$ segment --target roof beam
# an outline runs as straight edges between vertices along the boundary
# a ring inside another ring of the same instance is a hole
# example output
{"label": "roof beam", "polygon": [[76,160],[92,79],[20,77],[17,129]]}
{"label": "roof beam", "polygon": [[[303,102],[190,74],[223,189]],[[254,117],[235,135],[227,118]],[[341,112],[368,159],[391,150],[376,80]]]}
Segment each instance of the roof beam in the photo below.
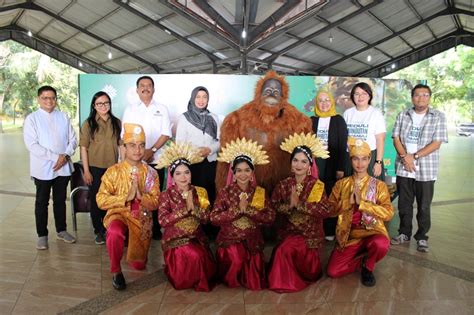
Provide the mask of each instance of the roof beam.
{"label": "roof beam", "polygon": [[[393,34],[395,31],[383,21],[373,13],[370,10],[366,12],[366,13],[379,23],[381,25],[387,29],[387,30]],[[412,45],[401,36],[399,36],[399,37],[406,45],[412,49],[414,48]],[[362,6],[359,1],[359,0],[356,1],[356,2],[360,7]],[[384,51],[380,50],[378,50],[382,52]]]}
{"label": "roof beam", "polygon": [[[201,19],[196,16],[187,13],[181,10],[174,5],[170,3],[166,0],[159,0],[160,3],[164,5],[177,14],[183,17],[187,20],[191,22],[195,25],[205,30],[209,34],[217,38],[225,43],[230,47],[236,50],[240,51],[239,45],[237,44],[228,37],[222,34],[216,26],[213,27],[209,25],[202,22]],[[122,2],[118,0],[113,1],[118,4]],[[152,21],[154,20],[149,19]]]}
{"label": "roof beam", "polygon": [[177,33],[173,30],[163,25],[159,22],[154,20],[135,9],[131,7],[128,3],[124,3],[118,0],[113,0],[116,4],[120,6],[126,10],[140,17],[148,22],[153,25],[166,32],[191,47],[195,49],[206,56],[213,61],[217,60],[218,58],[208,51],[191,41],[185,37]]}
{"label": "roof beam", "polygon": [[[99,64],[89,59],[83,57],[65,48],[60,48],[54,43],[37,35],[29,37],[26,30],[18,26],[8,26],[0,28],[0,41],[11,40],[15,41],[21,44],[44,54],[61,62],[87,73],[116,73],[118,72],[105,66]],[[80,61],[82,63],[82,67],[78,66]]]}
{"label": "roof beam", "polygon": [[417,22],[386,37],[367,46],[353,52],[347,55],[324,66],[320,71],[320,75],[325,71],[335,65],[353,57],[354,56],[389,40],[399,36],[404,33],[413,29],[427,22],[442,16],[448,16],[458,14],[467,14],[472,15],[474,13],[469,11],[451,7],[445,9],[436,13]]}
{"label": "roof beam", "polygon": [[38,11],[43,13],[71,27],[81,31],[83,33],[121,52],[151,67],[158,73],[160,69],[157,65],[153,64],[142,58],[138,56],[133,55],[132,53],[108,40],[105,39],[93,33],[54,13],[34,3],[30,2],[24,3],[27,5],[25,9]]}
{"label": "roof beam", "polygon": [[291,24],[292,25],[287,24],[275,30],[274,30],[265,37],[257,41],[258,38],[253,39],[252,44],[248,48],[248,53],[266,44],[270,41],[285,33],[290,29],[312,17],[319,11],[320,11],[323,6],[330,2],[326,0],[315,5],[309,9],[305,10],[303,14],[297,18],[297,23]]}
{"label": "roof beam", "polygon": [[[422,20],[423,18],[419,13],[414,6],[410,1],[411,0],[405,0],[406,5],[407,5],[418,18],[418,19]],[[428,30],[431,34],[434,39],[437,39],[437,37],[433,31],[426,22],[425,25]]]}
{"label": "roof beam", "polygon": [[202,10],[212,19],[213,19],[214,23],[220,25],[227,33],[231,35],[237,40],[241,37],[238,31],[224,18],[211,6],[208,3],[208,1],[200,0],[193,0],[194,3]]}
{"label": "roof beam", "polygon": [[373,2],[365,6],[338,20],[317,31],[310,34],[306,36],[300,40],[290,45],[273,55],[266,58],[266,61],[269,61],[277,59],[280,56],[294,49],[307,42],[313,38],[331,29],[336,27],[345,22],[374,7],[379,4],[383,2],[383,0],[374,0]]}
{"label": "roof beam", "polygon": [[301,2],[298,0],[287,0],[281,7],[261,23],[256,27],[252,30],[248,36],[249,38],[249,42],[253,42],[256,39],[261,35],[267,31],[279,21],[283,17],[291,10]]}
{"label": "roof beam", "polygon": [[385,62],[355,75],[356,76],[382,77],[387,75],[394,71],[387,71],[387,68],[391,69],[390,65],[396,62],[397,64],[396,70],[399,70],[426,59],[447,50],[460,44],[464,44],[472,46],[474,43],[474,33],[460,30],[458,30],[439,38],[435,41],[422,46],[395,58],[389,62]]}

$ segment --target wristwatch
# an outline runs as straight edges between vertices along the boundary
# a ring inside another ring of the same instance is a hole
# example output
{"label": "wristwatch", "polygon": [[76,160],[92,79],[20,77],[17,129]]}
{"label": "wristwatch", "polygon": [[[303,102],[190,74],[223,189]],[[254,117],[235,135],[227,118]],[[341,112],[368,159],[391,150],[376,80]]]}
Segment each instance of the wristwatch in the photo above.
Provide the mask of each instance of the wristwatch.
{"label": "wristwatch", "polygon": [[380,164],[382,164],[382,160],[376,160],[375,163]]}
{"label": "wristwatch", "polygon": [[156,147],[152,147],[151,149],[153,153],[157,152],[158,149]]}
{"label": "wristwatch", "polygon": [[414,155],[414,159],[417,160],[419,159],[419,156],[416,152]]}

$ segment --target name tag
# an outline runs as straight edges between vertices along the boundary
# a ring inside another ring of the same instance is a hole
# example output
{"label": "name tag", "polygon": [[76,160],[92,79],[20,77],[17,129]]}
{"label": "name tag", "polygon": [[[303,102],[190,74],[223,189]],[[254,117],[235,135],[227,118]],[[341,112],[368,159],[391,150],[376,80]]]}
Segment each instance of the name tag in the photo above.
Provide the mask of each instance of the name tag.
{"label": "name tag", "polygon": [[158,109],[154,114],[154,116],[162,116],[162,115]]}

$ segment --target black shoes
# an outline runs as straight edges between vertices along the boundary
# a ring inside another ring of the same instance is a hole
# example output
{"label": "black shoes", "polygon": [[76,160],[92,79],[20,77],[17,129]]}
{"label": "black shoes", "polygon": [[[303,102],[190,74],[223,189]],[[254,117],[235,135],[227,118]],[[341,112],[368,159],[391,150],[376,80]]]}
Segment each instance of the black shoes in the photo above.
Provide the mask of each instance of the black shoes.
{"label": "black shoes", "polygon": [[371,287],[375,285],[376,284],[376,280],[374,275],[373,272],[368,270],[365,266],[365,264],[362,265],[361,276],[361,281],[364,286]]}
{"label": "black shoes", "polygon": [[113,276],[113,280],[112,281],[113,287],[117,290],[124,290],[126,287],[126,282],[124,277],[122,273],[121,272]]}

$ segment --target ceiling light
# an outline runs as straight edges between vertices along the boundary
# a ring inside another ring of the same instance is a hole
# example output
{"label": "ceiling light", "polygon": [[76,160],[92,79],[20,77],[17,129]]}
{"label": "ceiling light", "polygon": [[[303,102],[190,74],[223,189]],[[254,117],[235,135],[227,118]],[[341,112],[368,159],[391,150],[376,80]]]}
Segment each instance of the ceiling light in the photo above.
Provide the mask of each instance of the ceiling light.
{"label": "ceiling light", "polygon": [[334,38],[331,33],[330,33],[328,38],[330,43],[332,43],[334,39]]}
{"label": "ceiling light", "polygon": [[247,34],[245,28],[242,32],[241,36],[244,40],[246,38]]}
{"label": "ceiling light", "polygon": [[369,63],[372,59],[372,56],[370,55],[367,56],[367,60]]}
{"label": "ceiling light", "polygon": [[30,37],[32,37],[33,34],[32,34],[31,30],[28,30],[27,35]]}
{"label": "ceiling light", "polygon": [[108,53],[108,59],[112,59],[112,53],[110,50]]}
{"label": "ceiling light", "polygon": [[214,55],[219,58],[221,59],[225,59],[228,57],[226,56],[220,52],[215,52]]}
{"label": "ceiling light", "polygon": [[169,35],[172,35],[172,33],[167,29],[166,29],[163,31]]}
{"label": "ceiling light", "polygon": [[392,69],[395,69],[396,68],[396,64],[394,62],[391,66]]}
{"label": "ceiling light", "polygon": [[83,66],[82,62],[80,61],[79,60],[78,66],[81,67]]}

